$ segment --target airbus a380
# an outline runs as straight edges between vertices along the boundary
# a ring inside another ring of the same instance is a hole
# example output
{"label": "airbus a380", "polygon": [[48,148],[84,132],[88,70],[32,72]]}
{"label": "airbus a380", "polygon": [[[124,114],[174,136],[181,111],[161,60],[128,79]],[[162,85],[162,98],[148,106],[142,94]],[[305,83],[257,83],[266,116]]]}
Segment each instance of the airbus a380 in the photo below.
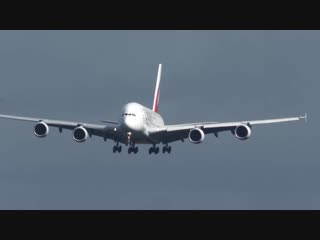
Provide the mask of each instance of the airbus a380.
{"label": "airbus a380", "polygon": [[159,150],[158,144],[163,144],[162,153],[171,153],[172,148],[169,144],[176,141],[183,141],[188,138],[191,143],[198,144],[204,141],[205,135],[211,133],[218,137],[219,132],[230,131],[234,136],[240,140],[247,140],[251,135],[253,125],[266,124],[296,121],[307,118],[306,114],[302,116],[287,118],[231,122],[202,122],[171,125],[165,125],[164,121],[158,111],[159,103],[161,73],[163,64],[159,64],[156,84],[152,109],[135,102],[130,102],[123,107],[118,121],[100,121],[104,124],[97,124],[45,119],[43,118],[34,118],[0,114],[0,118],[34,122],[34,134],[38,137],[46,137],[49,133],[49,127],[53,127],[58,128],[60,133],[65,129],[73,131],[73,139],[77,142],[85,142],[89,137],[96,136],[102,137],[105,141],[108,139],[114,140],[115,144],[113,148],[113,152],[121,152],[122,148],[121,144],[128,146],[128,153],[138,153],[138,149],[137,144],[148,144],[152,145],[149,149],[149,154],[153,153],[158,154]]}

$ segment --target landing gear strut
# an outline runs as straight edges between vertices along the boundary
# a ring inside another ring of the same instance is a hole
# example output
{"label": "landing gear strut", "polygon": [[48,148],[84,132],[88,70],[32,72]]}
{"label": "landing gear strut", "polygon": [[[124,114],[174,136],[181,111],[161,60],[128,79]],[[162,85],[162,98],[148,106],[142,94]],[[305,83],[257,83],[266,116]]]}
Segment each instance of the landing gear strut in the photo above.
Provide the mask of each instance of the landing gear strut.
{"label": "landing gear strut", "polygon": [[131,154],[132,151],[135,155],[136,154],[138,153],[138,147],[135,147],[135,145],[131,140],[132,133],[130,132],[128,132],[127,135],[127,146],[129,143],[130,147],[128,149],[128,154]]}

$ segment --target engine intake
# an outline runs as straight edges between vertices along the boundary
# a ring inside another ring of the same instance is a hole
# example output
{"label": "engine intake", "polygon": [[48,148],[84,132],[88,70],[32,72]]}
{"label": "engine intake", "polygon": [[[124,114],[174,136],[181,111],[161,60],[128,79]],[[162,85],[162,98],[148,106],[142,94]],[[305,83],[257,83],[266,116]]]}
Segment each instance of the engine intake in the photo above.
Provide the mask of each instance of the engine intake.
{"label": "engine intake", "polygon": [[74,129],[73,134],[73,139],[77,142],[83,142],[87,139],[89,135],[87,131],[84,127],[78,127]]}
{"label": "engine intake", "polygon": [[205,138],[205,134],[204,133],[201,129],[197,128],[193,128],[195,129],[191,129],[189,133],[189,139],[192,143],[197,144],[203,142],[204,138]]}
{"label": "engine intake", "polygon": [[235,135],[238,139],[243,140],[244,140],[248,139],[251,135],[251,128],[247,125],[243,124],[238,126],[237,126],[235,130]]}
{"label": "engine intake", "polygon": [[34,132],[35,136],[40,137],[45,137],[47,136],[49,132],[49,128],[47,124],[43,122],[41,122],[37,123],[34,127]]}

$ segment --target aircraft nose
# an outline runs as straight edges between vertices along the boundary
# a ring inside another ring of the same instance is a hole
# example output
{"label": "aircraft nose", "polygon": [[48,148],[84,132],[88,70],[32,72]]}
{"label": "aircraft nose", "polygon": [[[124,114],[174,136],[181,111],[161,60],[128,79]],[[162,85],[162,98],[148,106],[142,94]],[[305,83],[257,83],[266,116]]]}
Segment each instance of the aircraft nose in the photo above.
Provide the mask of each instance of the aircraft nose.
{"label": "aircraft nose", "polygon": [[130,119],[128,117],[124,117],[123,121],[124,125],[125,126],[129,128],[130,128],[132,124],[131,123]]}
{"label": "aircraft nose", "polygon": [[136,120],[129,117],[125,117],[123,120],[124,126],[130,130],[132,130],[136,131],[140,130],[140,126],[139,122],[136,121]]}

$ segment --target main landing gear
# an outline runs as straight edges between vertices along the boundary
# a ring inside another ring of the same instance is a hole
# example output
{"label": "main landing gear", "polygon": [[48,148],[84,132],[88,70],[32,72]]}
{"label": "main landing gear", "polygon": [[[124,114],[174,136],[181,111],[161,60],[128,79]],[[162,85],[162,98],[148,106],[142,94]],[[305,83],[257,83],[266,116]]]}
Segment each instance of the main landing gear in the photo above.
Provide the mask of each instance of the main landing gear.
{"label": "main landing gear", "polygon": [[136,154],[138,153],[138,147],[136,147],[132,146],[128,148],[128,154],[131,154],[132,151],[135,155]]}
{"label": "main landing gear", "polygon": [[[131,153],[137,154],[138,152],[138,147],[136,147],[134,143],[131,143],[129,148],[128,149],[128,154],[132,154]],[[149,148],[149,154],[153,154],[151,153],[158,154],[160,152],[160,148],[155,145],[153,145],[153,146]],[[118,141],[115,146],[113,148],[113,153],[117,153],[115,152],[121,153],[122,149],[122,146],[118,144],[120,143]],[[162,149],[162,153],[166,153],[166,152],[170,154],[172,149],[170,145],[169,147],[166,143],[166,145],[164,145]]]}
{"label": "main landing gear", "polygon": [[[158,154],[160,150],[158,146],[157,148],[154,144],[150,149],[149,147],[149,154],[156,153],[154,154]],[[162,152],[162,153],[166,153],[166,152],[170,154],[172,149],[172,148],[170,145],[169,147],[167,143],[164,147],[163,145]]]}
{"label": "main landing gear", "polygon": [[113,148],[113,153],[117,152],[121,153],[122,149],[122,145],[121,147],[118,142],[117,143]]}
{"label": "main landing gear", "polygon": [[156,154],[160,153],[159,152],[159,147],[156,147],[154,144],[152,148],[151,146],[149,149],[149,154],[155,153]]}
{"label": "main landing gear", "polygon": [[167,145],[165,145],[164,147],[163,145],[162,153],[165,153],[166,152],[170,154],[172,149],[172,147]]}

